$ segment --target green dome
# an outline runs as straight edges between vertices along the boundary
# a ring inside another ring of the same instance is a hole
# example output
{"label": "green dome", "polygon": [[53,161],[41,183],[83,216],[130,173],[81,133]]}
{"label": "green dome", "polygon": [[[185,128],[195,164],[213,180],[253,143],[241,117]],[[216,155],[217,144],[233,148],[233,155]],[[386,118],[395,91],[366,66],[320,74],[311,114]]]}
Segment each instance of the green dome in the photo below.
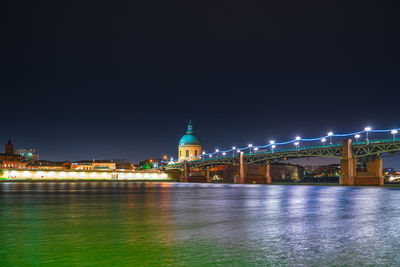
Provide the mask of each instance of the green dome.
{"label": "green dome", "polygon": [[201,145],[200,139],[194,134],[186,134],[180,139],[179,144],[179,146],[184,145]]}
{"label": "green dome", "polygon": [[179,146],[186,145],[200,145],[201,147],[201,142],[199,138],[193,131],[191,120],[190,122],[189,120],[188,129],[185,135],[181,138],[179,142]]}

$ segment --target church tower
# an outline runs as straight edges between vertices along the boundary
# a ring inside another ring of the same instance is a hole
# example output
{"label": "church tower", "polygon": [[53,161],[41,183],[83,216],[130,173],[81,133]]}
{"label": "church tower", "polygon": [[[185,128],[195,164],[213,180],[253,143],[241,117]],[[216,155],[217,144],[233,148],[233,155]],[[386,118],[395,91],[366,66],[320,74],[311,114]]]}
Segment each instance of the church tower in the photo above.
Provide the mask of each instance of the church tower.
{"label": "church tower", "polygon": [[14,148],[12,144],[10,139],[9,138],[8,142],[5,147],[5,154],[8,155],[13,155],[14,153]]}

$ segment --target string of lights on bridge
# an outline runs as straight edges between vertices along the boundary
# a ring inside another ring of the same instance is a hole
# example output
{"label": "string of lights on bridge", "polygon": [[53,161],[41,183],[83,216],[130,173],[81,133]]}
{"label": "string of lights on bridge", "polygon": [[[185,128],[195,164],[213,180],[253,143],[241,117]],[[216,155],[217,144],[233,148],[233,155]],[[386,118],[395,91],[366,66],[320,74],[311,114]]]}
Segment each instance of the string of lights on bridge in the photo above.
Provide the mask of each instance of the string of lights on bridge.
{"label": "string of lights on bridge", "polygon": [[[252,151],[256,152],[260,149],[265,149],[270,148],[272,152],[279,146],[292,144],[296,147],[299,147],[300,142],[314,142],[319,141],[324,144],[329,141],[329,144],[332,145],[332,139],[335,137],[353,137],[356,139],[357,143],[361,137],[361,134],[366,134],[366,141],[368,141],[369,133],[390,133],[394,139],[399,132],[400,128],[392,129],[373,129],[370,127],[365,127],[364,130],[350,133],[336,134],[330,131],[325,136],[314,138],[303,138],[298,136],[291,140],[283,142],[277,142],[274,140],[270,140],[268,144],[265,145],[255,146],[249,143],[248,146],[242,147],[237,147],[233,146],[231,149],[223,150],[215,149],[215,152],[207,153],[203,151],[201,155],[197,156],[190,155],[191,157],[198,158],[212,158],[214,155],[219,154],[225,156],[230,152],[234,157],[235,153],[239,153],[248,150],[251,155]],[[170,162],[162,161],[164,163],[170,163],[175,161],[172,157]]]}

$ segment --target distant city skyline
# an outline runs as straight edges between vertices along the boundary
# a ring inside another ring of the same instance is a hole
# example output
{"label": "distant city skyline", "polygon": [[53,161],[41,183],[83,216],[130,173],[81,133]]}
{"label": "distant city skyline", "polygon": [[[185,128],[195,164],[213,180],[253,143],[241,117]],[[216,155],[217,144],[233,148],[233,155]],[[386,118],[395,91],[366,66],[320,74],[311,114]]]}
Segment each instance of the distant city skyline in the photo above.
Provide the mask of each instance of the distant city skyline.
{"label": "distant city skyline", "polygon": [[[300,159],[293,159],[285,161],[289,163],[298,164],[304,166],[308,165],[313,166],[325,165],[334,164],[339,164],[340,160],[336,158],[304,158]],[[384,167],[387,168],[389,167],[400,168],[400,156],[395,156],[386,157],[384,161]],[[49,158],[44,160],[65,161],[93,160],[102,160],[123,159],[120,157],[116,157],[112,158],[108,157],[104,157],[98,158],[99,157],[86,158],[82,158],[73,159],[61,158],[57,159]],[[160,155],[146,157],[148,158],[164,158],[166,155],[169,161],[171,157],[178,161],[178,153],[164,153]],[[381,138],[385,138],[390,139],[390,132],[386,133],[375,133],[375,135],[379,135]],[[220,151],[227,150],[233,148],[231,147],[214,146],[219,148]],[[137,160],[133,160],[128,158],[123,158],[131,161],[137,163],[146,159],[146,158],[141,158]],[[268,144],[268,142],[260,143],[259,144],[255,143],[251,145],[257,146]],[[215,148],[211,148],[213,149],[208,149],[206,153],[210,153],[215,152]],[[320,144],[319,141],[316,141],[311,144],[316,145]],[[365,139],[365,134],[360,136],[361,140]],[[289,140],[279,140],[278,138],[277,142],[284,142]],[[301,138],[311,138],[311,136],[304,136]],[[333,143],[337,143],[341,140],[334,140]],[[247,146],[243,144],[242,146],[236,146],[243,148]],[[354,141],[355,141],[353,136],[348,137]],[[306,146],[308,142],[305,142],[301,145]],[[248,148],[242,151],[248,152]],[[286,146],[282,146],[282,148],[288,147],[287,144]],[[374,139],[374,136],[369,135]],[[313,135],[312,138],[316,138]],[[209,144],[208,147],[212,147]]]}

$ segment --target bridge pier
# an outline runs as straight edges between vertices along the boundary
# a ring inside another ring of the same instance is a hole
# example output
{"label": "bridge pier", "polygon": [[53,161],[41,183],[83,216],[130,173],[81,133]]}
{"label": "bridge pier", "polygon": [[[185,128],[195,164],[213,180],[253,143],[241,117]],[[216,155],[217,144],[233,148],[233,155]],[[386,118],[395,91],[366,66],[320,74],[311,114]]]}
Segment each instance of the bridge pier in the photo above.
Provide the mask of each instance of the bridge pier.
{"label": "bridge pier", "polygon": [[181,182],[189,182],[189,175],[188,164],[186,160],[184,161],[183,162],[183,173],[181,177]]}
{"label": "bridge pier", "polygon": [[381,158],[377,158],[371,161],[367,162],[367,171],[368,173],[372,173],[376,176],[378,177],[382,177],[383,175],[383,162]]}
{"label": "bridge pier", "polygon": [[206,173],[206,181],[207,183],[211,183],[211,179],[209,166],[208,168],[207,166]]}
{"label": "bridge pier", "polygon": [[376,158],[372,160],[367,162],[366,165],[367,169],[366,173],[362,172],[357,172],[355,177],[354,180],[354,184],[357,185],[382,185],[384,184],[383,177],[383,163],[381,158]]}
{"label": "bridge pier", "polygon": [[376,158],[366,163],[367,172],[357,172],[357,159],[353,158],[352,153],[352,148],[351,139],[343,141],[342,157],[341,162],[341,174],[339,181],[339,185],[383,185],[383,166],[381,158]]}
{"label": "bridge pier", "polygon": [[354,185],[354,180],[355,172],[354,168],[358,165],[356,160],[355,162],[352,156],[352,150],[351,139],[349,139],[343,141],[342,157],[341,161],[340,166],[341,175],[339,179],[339,184],[342,185]]}
{"label": "bridge pier", "polygon": [[270,166],[270,165],[269,161],[265,167],[264,173],[265,183],[267,184],[271,184]]}
{"label": "bridge pier", "polygon": [[267,165],[258,167],[256,172],[254,173],[253,174],[254,170],[250,175],[248,172],[250,167],[244,163],[244,153],[240,151],[239,158],[239,175],[238,179],[234,182],[241,184],[252,183],[262,183],[269,184],[271,183],[270,166],[269,162],[268,161]]}
{"label": "bridge pier", "polygon": [[244,152],[240,152],[239,157],[239,179],[238,183],[243,184],[245,184],[246,176],[247,176],[247,172],[246,167],[244,163]]}

